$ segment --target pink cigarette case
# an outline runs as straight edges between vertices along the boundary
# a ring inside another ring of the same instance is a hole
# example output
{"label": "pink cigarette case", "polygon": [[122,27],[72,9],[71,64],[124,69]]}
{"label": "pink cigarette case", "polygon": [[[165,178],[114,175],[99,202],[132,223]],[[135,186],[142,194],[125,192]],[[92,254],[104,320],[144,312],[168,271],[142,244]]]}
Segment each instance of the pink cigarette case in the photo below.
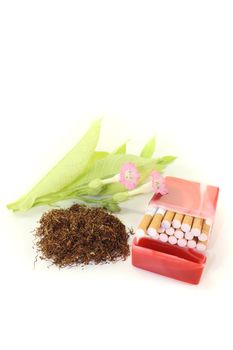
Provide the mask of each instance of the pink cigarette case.
{"label": "pink cigarette case", "polygon": [[[194,284],[198,284],[200,280],[206,261],[206,256],[204,252],[200,252],[195,248],[182,247],[163,242],[157,239],[154,239],[147,235],[143,237],[134,239],[132,247],[132,264],[137,267],[172,278]],[[216,209],[219,191],[218,187],[203,184],[174,177],[166,177],[166,186],[168,190],[168,194],[162,196],[155,194],[150,201],[149,205],[187,215],[200,218],[211,222],[211,230],[212,230]]]}

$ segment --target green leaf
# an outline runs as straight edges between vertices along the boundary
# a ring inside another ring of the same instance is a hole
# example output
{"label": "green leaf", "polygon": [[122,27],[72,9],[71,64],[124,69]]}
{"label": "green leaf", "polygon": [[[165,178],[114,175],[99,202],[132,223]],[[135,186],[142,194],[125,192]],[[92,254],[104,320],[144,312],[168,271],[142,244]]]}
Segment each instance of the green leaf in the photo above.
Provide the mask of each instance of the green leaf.
{"label": "green leaf", "polygon": [[[81,187],[79,186],[87,185],[94,180],[107,178],[117,174],[120,170],[122,164],[129,161],[134,163],[136,165],[147,164],[151,164],[152,160],[132,155],[124,155],[120,154],[118,155],[108,154],[107,156],[99,158],[98,160],[93,163],[91,161],[87,168],[84,172],[82,176],[78,178],[72,183],[57,193],[53,194],[50,193],[43,197],[39,197],[34,203],[45,203],[53,199],[55,202],[57,198],[59,199],[69,197],[71,193],[75,192]],[[112,184],[112,186],[119,185],[116,191],[124,191],[124,187],[120,184]],[[88,188],[85,194],[89,194]],[[97,156],[94,157],[97,159]],[[114,193],[116,193],[114,189]],[[106,188],[106,186],[103,187]]]}
{"label": "green leaf", "polygon": [[[137,165],[138,169],[140,173],[140,180],[138,184],[139,186],[147,181],[151,171],[156,170],[160,172],[164,171],[164,170],[169,163],[173,161],[177,157],[170,156],[166,156],[156,159],[144,159],[145,164],[143,166]],[[88,172],[91,179],[91,175],[94,168],[92,163],[92,168],[84,172],[85,176],[80,178],[70,186],[63,190],[57,193],[57,200],[64,199],[68,196],[70,199],[70,194],[77,191],[80,187],[80,185],[86,185],[85,175],[86,177]],[[127,191],[127,189],[120,183],[113,183],[104,186],[102,190],[96,192],[96,194],[103,196],[109,195],[113,195],[117,193]],[[99,155],[93,156],[93,158],[101,160],[101,163],[98,163],[97,168],[102,167],[102,170],[104,170],[104,167],[107,167],[107,163],[103,161],[107,156],[103,154]],[[51,199],[48,196],[37,199],[39,200],[35,202],[37,205],[37,202],[41,204],[45,203]],[[129,160],[128,156],[121,157],[121,161],[132,161],[132,155]],[[107,161],[115,159],[120,157],[112,157],[112,155],[108,155]],[[85,193],[86,195],[90,195],[90,191],[86,190]],[[100,179],[96,177],[88,183]],[[113,175],[120,171],[115,168],[115,172]],[[135,160],[141,157],[133,156]],[[95,195],[94,191],[91,195]],[[56,203],[56,196],[54,200]],[[105,172],[106,175],[107,168]],[[136,162],[139,164],[139,162],[135,161]]]}
{"label": "green leaf", "polygon": [[96,161],[97,160],[105,158],[109,153],[107,152],[101,151],[98,151],[94,152],[94,153],[90,160],[90,165]]}
{"label": "green leaf", "polygon": [[106,185],[100,193],[102,195],[112,195],[116,193],[121,192],[127,191],[127,189],[120,183],[114,183]]}
{"label": "green leaf", "polygon": [[[42,205],[43,203],[46,204],[48,202],[61,200],[61,198],[66,199],[67,195],[69,197],[71,192],[73,191],[75,184],[78,180],[81,177],[77,177],[74,182],[73,182],[66,186],[64,188],[57,192],[49,193],[44,196],[38,197],[35,201],[33,205],[38,205],[38,204]],[[102,159],[108,155],[110,153],[101,151],[96,151],[98,152],[94,152],[94,153],[85,169],[82,174],[83,175],[91,171],[93,165],[96,160]]]}
{"label": "green leaf", "polygon": [[153,155],[155,150],[156,142],[154,137],[150,139],[146,144],[142,150],[140,156],[144,157],[145,158],[151,158]]}
{"label": "green leaf", "polygon": [[87,174],[92,171],[92,169],[96,161],[100,160],[108,156],[109,154],[110,153],[106,152],[100,151],[102,152],[94,152],[92,157],[90,159],[86,167],[82,173],[77,176],[73,182],[73,183],[68,184],[65,188],[72,186],[72,184],[77,182],[81,177]]}
{"label": "green leaf", "polygon": [[79,179],[80,180],[75,183],[75,186],[78,186],[87,184],[91,181],[97,178],[102,179],[108,178],[120,172],[120,169],[124,162],[131,162],[135,164],[136,166],[140,166],[151,163],[153,161],[152,160],[133,155],[115,155],[109,154],[108,156],[103,159],[96,161],[93,166],[92,171],[87,174]]}
{"label": "green leaf", "polygon": [[102,201],[103,205],[103,209],[104,208],[111,212],[120,212],[121,209],[117,202],[113,201],[114,200],[110,200],[108,201]]}
{"label": "green leaf", "polygon": [[8,209],[19,210],[26,210],[32,207],[34,202],[35,202],[36,198],[44,196],[49,193],[53,193],[59,191],[71,183],[79,176],[83,173],[87,166],[95,150],[96,146],[98,142],[100,132],[101,120],[96,120],[98,121],[93,122],[91,126],[87,132],[77,145],[75,145],[73,149],[60,161],[52,169],[28,194],[16,202],[8,205]]}
{"label": "green leaf", "polygon": [[111,153],[113,154],[126,154],[127,146],[127,142],[126,142],[120,146],[115,150]]}
{"label": "green leaf", "polygon": [[157,165],[161,167],[165,167],[174,161],[177,157],[173,156],[163,156],[165,157],[158,158],[156,161]]}

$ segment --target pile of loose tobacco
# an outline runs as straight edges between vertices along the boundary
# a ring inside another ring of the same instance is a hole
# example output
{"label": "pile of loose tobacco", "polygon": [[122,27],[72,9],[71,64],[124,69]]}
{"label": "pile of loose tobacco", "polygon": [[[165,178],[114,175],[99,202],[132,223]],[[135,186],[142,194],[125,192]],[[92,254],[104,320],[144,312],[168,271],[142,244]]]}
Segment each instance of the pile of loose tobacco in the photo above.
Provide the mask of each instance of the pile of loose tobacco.
{"label": "pile of loose tobacco", "polygon": [[35,233],[36,238],[35,243],[38,253],[42,259],[50,260],[54,264],[60,267],[79,265],[85,265],[91,263],[97,264],[116,261],[121,259],[125,260],[130,253],[128,241],[129,234],[126,230],[125,226],[119,219],[100,208],[91,208],[81,205],[76,204],[67,209],[54,209],[44,214],[40,220],[40,224]]}

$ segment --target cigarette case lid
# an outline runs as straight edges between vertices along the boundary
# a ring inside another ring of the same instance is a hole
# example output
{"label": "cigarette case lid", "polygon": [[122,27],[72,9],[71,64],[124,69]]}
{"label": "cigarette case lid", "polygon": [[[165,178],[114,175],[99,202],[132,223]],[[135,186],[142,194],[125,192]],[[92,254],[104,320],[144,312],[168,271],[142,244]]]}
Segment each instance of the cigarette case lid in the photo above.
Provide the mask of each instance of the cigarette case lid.
{"label": "cigarette case lid", "polygon": [[168,194],[162,196],[156,194],[151,198],[150,204],[170,209],[184,214],[188,214],[199,217],[204,218],[213,218],[215,214],[219,190],[219,188],[215,186],[207,185],[179,178],[167,176],[166,179],[166,186],[168,190]]}

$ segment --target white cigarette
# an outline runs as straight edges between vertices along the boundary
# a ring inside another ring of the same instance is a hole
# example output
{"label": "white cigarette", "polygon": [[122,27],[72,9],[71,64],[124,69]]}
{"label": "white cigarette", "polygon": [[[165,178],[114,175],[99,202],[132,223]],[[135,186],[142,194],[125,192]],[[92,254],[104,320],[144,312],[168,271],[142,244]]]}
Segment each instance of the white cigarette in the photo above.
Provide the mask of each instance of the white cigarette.
{"label": "white cigarette", "polygon": [[189,240],[187,243],[187,246],[190,248],[195,248],[197,244],[196,245],[196,241],[192,239],[193,240]]}
{"label": "white cigarette", "polygon": [[[163,216],[165,212],[165,210],[160,208],[156,208],[156,212],[154,216],[146,215],[144,216],[146,217],[150,217],[151,219],[148,225],[146,221],[146,224],[147,234],[155,238],[157,238],[158,231],[161,225],[161,223]],[[141,227],[140,225],[139,227]]]}
{"label": "white cigarette", "polygon": [[172,235],[173,236],[169,236],[168,241],[170,244],[175,245],[177,242],[177,238],[176,237]]}
{"label": "white cigarette", "polygon": [[208,236],[204,233],[200,234],[199,238],[198,236],[199,241],[204,242],[206,242],[208,240]]}
{"label": "white cigarette", "polygon": [[194,236],[194,234],[190,231],[188,232],[186,232],[185,235],[185,239],[190,240],[192,240]]}
{"label": "white cigarette", "polygon": [[168,227],[170,228],[166,229],[166,233],[170,236],[174,234],[175,231],[173,227]]}
{"label": "white cigarette", "polygon": [[164,233],[165,231],[166,230],[162,227],[161,226],[158,230],[158,233]]}
{"label": "white cigarette", "polygon": [[177,239],[183,238],[184,236],[184,235],[183,231],[179,230],[176,230],[174,234]]}
{"label": "white cigarette", "polygon": [[156,213],[162,215],[164,215],[166,212],[166,210],[162,208],[158,208]]}
{"label": "white cigarette", "polygon": [[206,219],[205,221],[206,225],[211,226],[212,226],[212,220],[210,219]]}
{"label": "white cigarette", "polygon": [[186,215],[185,215],[183,220],[182,223],[181,227],[182,231],[186,232],[190,231],[193,220],[193,217]]}
{"label": "white cigarette", "polygon": [[152,228],[154,227],[149,227],[147,230],[147,234],[152,237],[156,239],[160,238],[159,237],[159,234],[156,229]]}
{"label": "white cigarette", "polygon": [[181,227],[181,223],[183,219],[184,215],[179,213],[176,213],[172,222],[172,226],[177,229],[179,229]]}
{"label": "white cigarette", "polygon": [[177,244],[181,247],[185,247],[187,244],[187,240],[183,238],[182,238],[178,239],[178,240]]}
{"label": "white cigarette", "polygon": [[203,219],[199,218],[200,217],[195,217],[193,222],[191,232],[195,235],[193,236],[198,237],[200,235],[203,222]]}
{"label": "white cigarette", "polygon": [[145,236],[145,232],[142,228],[138,228],[137,230],[136,228],[136,236],[139,238]]}
{"label": "white cigarette", "polygon": [[166,230],[167,229],[171,226],[172,220],[175,214],[175,213],[171,211],[167,211],[163,219],[162,224],[162,228],[163,226]]}
{"label": "white cigarette", "polygon": [[203,242],[198,242],[196,246],[196,249],[200,251],[205,251],[206,249],[206,244],[202,243]]}
{"label": "white cigarette", "polygon": [[156,212],[158,209],[158,207],[154,206],[149,206],[146,211],[145,214],[146,215],[154,216]]}
{"label": "white cigarette", "polygon": [[162,233],[161,235],[160,233],[159,239],[163,242],[167,242],[168,240],[168,235],[164,233]]}
{"label": "white cigarette", "polygon": [[210,220],[207,219],[204,223],[202,228],[202,232],[198,238],[199,238],[199,241],[204,242],[206,242],[208,239],[210,233],[211,227],[209,224],[211,223]]}
{"label": "white cigarette", "polygon": [[139,225],[136,231],[136,236],[137,234],[138,238],[145,236],[146,234],[147,229],[149,226],[157,209],[157,207],[148,207],[148,208]]}
{"label": "white cigarette", "polygon": [[199,228],[192,228],[191,231],[195,237],[199,237],[200,236],[200,232],[201,232]]}

